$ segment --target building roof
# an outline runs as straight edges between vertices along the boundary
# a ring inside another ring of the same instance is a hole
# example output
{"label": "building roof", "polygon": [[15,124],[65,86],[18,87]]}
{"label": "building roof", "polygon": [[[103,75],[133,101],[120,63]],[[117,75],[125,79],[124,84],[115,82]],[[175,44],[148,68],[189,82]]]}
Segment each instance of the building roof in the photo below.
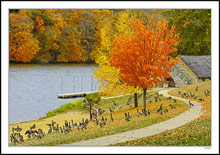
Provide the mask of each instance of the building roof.
{"label": "building roof", "polygon": [[206,78],[211,77],[211,56],[193,56],[179,55],[179,57],[192,71],[194,73],[199,77],[197,78]]}

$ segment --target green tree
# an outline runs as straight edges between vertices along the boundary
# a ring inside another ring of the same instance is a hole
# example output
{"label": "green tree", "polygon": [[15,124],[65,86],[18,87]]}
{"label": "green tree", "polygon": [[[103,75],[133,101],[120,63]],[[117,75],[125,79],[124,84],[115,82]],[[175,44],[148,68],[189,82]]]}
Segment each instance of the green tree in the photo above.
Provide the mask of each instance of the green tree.
{"label": "green tree", "polygon": [[163,13],[168,20],[170,25],[176,25],[176,31],[181,34],[179,39],[180,43],[176,54],[175,55],[181,54],[182,55],[211,55],[211,10],[209,9],[173,9],[171,10],[165,10]]}

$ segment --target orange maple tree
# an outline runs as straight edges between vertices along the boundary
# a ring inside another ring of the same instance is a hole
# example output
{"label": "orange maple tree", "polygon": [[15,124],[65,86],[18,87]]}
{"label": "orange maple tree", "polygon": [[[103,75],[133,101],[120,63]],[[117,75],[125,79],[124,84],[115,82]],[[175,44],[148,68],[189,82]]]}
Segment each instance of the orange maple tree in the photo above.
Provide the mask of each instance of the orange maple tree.
{"label": "orange maple tree", "polygon": [[110,61],[112,67],[120,68],[121,77],[120,75],[121,80],[125,82],[129,85],[141,88],[144,92],[144,109],[146,109],[146,95],[147,89],[167,82],[162,80],[163,77],[168,78],[169,76],[168,71],[169,73],[176,60],[172,56],[175,50],[178,43],[179,34],[175,34],[175,26],[169,27],[168,22],[164,19],[156,20],[154,16],[151,16],[146,22],[146,26],[143,24],[144,22],[140,20],[132,20],[133,30],[133,35],[129,36],[124,35],[120,35],[113,43],[113,48],[111,51],[112,57]]}

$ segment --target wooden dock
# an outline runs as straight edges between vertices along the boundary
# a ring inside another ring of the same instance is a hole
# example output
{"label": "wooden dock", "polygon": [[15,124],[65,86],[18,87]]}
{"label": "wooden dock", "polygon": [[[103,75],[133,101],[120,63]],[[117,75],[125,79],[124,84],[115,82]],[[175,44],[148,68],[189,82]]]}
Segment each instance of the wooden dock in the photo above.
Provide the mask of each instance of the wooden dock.
{"label": "wooden dock", "polygon": [[62,94],[57,94],[57,97],[60,98],[71,98],[84,97],[87,95],[94,93],[97,93],[97,91],[93,91],[91,92],[80,92],[76,93]]}

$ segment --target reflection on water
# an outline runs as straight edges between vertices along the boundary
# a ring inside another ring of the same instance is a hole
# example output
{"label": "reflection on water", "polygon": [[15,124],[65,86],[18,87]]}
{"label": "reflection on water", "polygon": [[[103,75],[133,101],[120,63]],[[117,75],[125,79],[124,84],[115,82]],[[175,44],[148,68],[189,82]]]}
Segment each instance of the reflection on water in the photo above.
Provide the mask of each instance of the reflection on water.
{"label": "reflection on water", "polygon": [[62,105],[76,99],[58,99],[56,94],[64,93],[68,93],[86,91],[93,91],[97,89],[98,83],[96,79],[92,78],[93,68],[97,68],[97,65],[91,64],[10,64],[9,67],[9,123],[13,124],[21,122],[33,120],[46,116],[46,113],[60,107]]}

